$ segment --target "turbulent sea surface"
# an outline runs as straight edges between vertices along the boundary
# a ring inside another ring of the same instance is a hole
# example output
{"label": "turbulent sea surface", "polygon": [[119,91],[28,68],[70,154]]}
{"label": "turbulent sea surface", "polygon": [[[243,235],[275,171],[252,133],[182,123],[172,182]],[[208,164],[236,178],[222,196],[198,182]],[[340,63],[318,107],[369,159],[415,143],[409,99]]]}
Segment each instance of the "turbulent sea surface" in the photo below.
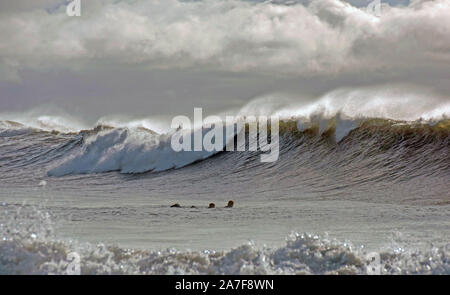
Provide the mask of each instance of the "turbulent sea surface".
{"label": "turbulent sea surface", "polygon": [[[132,274],[366,274],[369,252],[380,256],[381,274],[450,274],[450,156],[450,122],[446,119],[431,121],[399,121],[379,118],[345,119],[337,116],[329,119],[305,122],[293,117],[280,122],[280,154],[277,162],[261,163],[259,152],[174,152],[170,146],[170,134],[160,134],[141,127],[117,127],[100,125],[90,130],[76,131],[51,125],[32,126],[9,120],[0,121],[0,274],[65,273],[68,266],[68,253],[79,253],[82,274],[124,273]],[[228,200],[235,200],[235,209],[223,209]],[[216,203],[217,209],[205,209],[210,202]],[[180,203],[184,208],[169,208],[175,202]]]}

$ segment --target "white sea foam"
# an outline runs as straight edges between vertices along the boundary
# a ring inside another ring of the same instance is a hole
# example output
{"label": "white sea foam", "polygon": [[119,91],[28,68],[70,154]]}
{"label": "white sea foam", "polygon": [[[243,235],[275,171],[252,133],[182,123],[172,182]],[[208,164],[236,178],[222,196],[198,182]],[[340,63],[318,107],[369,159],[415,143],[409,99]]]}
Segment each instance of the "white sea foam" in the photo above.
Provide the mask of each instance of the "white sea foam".
{"label": "white sea foam", "polygon": [[450,104],[448,100],[441,96],[425,89],[416,89],[403,85],[387,85],[378,87],[358,88],[344,88],[334,90],[312,100],[306,98],[289,95],[271,94],[256,98],[247,104],[241,111],[245,114],[255,113],[267,115],[275,114],[282,118],[301,118],[307,121],[318,121],[318,119],[329,119],[339,115],[347,119],[372,118],[379,118],[410,121],[419,120],[431,121],[444,119],[450,117]]}
{"label": "white sea foam", "polygon": [[87,129],[87,125],[82,122],[83,121],[57,109],[51,109],[49,110],[40,107],[21,113],[0,113],[0,129],[5,128],[18,130],[19,129],[27,129],[31,128],[46,131],[55,131],[68,133],[69,132],[77,132],[83,129]]}
{"label": "white sea foam", "polygon": [[[251,242],[226,251],[217,251],[213,249],[201,251],[190,251],[171,249],[156,251],[123,248],[101,244],[81,243],[76,240],[59,240],[55,234],[54,225],[48,213],[31,207],[12,212],[12,208],[3,205],[1,215],[11,215],[7,223],[0,225],[0,274],[66,274],[69,264],[68,253],[76,253],[80,258],[80,266],[81,274],[367,274],[370,262],[367,254],[363,248],[312,234],[290,234],[283,246],[276,248],[260,247]],[[431,247],[425,251],[403,249],[397,246],[394,250],[375,252],[380,258],[380,274],[450,274],[450,245],[438,247]]]}
{"label": "white sea foam", "polygon": [[111,171],[119,171],[123,173],[140,173],[148,171],[162,171],[174,168],[179,168],[209,157],[218,151],[213,151],[209,152],[204,150],[195,152],[183,151],[177,152],[172,149],[171,144],[171,136],[174,131],[161,135],[156,134],[140,129],[119,128],[116,129],[104,131],[87,138],[81,149],[75,151],[62,162],[47,173],[52,176],[60,176],[75,173],[91,173]]}

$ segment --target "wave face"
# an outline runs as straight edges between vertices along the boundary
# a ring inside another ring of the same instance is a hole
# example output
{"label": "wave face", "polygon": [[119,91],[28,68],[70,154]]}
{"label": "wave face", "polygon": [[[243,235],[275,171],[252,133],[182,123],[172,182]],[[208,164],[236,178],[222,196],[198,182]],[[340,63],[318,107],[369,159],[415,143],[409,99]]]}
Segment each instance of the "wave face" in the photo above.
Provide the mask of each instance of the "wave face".
{"label": "wave face", "polygon": [[[448,178],[450,174],[449,146],[450,132],[449,119],[431,122],[415,121],[411,122],[382,119],[343,119],[339,115],[331,118],[305,121],[291,119],[280,122],[280,144],[279,159],[272,163],[260,163],[260,152],[215,152],[175,152],[170,145],[171,133],[159,134],[144,128],[115,128],[107,126],[98,126],[94,129],[71,133],[48,132],[19,125],[9,122],[15,128],[0,129],[1,144],[0,171],[6,180],[18,181],[17,173],[38,175],[38,171],[55,177],[116,171],[127,174],[153,173],[172,170],[194,164],[189,172],[206,177],[217,170],[230,184],[241,179],[251,179],[256,175],[264,176],[268,183],[273,183],[281,189],[307,188],[317,193],[346,194],[348,189],[361,192],[378,188],[384,192],[386,186],[403,185],[414,194],[422,195],[421,200],[448,203]],[[174,181],[181,184],[177,177],[174,173]]]}

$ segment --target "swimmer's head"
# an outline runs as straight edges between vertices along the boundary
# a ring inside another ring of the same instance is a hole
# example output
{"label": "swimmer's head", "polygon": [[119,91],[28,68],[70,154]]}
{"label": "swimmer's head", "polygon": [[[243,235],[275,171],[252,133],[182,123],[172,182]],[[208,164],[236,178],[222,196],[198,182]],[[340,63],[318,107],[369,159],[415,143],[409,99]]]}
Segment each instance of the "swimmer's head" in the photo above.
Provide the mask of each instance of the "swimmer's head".
{"label": "swimmer's head", "polygon": [[230,200],[227,205],[226,208],[232,208],[234,204],[234,201]]}
{"label": "swimmer's head", "polygon": [[210,203],[208,208],[215,208],[215,204],[214,203]]}

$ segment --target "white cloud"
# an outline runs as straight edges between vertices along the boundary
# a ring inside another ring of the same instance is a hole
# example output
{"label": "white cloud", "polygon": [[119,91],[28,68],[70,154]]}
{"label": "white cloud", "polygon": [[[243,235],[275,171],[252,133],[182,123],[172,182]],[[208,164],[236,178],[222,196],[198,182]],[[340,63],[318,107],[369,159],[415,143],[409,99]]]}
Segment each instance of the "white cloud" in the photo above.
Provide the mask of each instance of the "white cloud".
{"label": "white cloud", "polygon": [[269,74],[322,75],[333,75],[344,72],[407,72],[415,68],[448,72],[450,59],[450,1],[444,0],[414,2],[411,7],[395,7],[384,6],[381,18],[373,16],[360,9],[338,0],[316,0],[305,6],[300,3],[293,5],[231,1],[206,1],[182,2],[174,0],[155,1],[124,1],[94,0],[83,3],[83,16],[78,18],[65,16],[64,7],[52,13],[41,10],[4,15],[0,15],[0,63],[14,65],[10,70],[19,68],[76,67],[100,67],[105,64],[112,63],[130,67],[167,68],[204,68],[229,71],[257,71]]}

